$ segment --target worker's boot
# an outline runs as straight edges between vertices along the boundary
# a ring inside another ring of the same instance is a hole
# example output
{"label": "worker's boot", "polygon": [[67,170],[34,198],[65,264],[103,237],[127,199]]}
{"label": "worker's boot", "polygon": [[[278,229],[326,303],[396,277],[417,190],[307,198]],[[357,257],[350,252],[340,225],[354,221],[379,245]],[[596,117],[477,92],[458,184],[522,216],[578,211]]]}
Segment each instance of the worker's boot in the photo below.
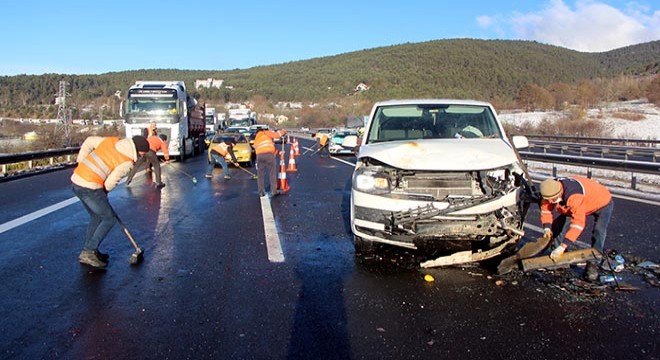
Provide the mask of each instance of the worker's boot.
{"label": "worker's boot", "polygon": [[595,282],[598,278],[599,275],[597,265],[593,262],[588,262],[586,267],[585,274],[586,279],[591,282]]}
{"label": "worker's boot", "polygon": [[101,261],[106,262],[108,261],[109,257],[109,255],[105,253],[103,253],[98,250],[96,250],[95,253],[96,255]]}
{"label": "worker's boot", "polygon": [[107,263],[103,261],[97,256],[95,251],[89,250],[84,250],[80,253],[79,258],[79,262],[96,268],[105,268],[107,265]]}

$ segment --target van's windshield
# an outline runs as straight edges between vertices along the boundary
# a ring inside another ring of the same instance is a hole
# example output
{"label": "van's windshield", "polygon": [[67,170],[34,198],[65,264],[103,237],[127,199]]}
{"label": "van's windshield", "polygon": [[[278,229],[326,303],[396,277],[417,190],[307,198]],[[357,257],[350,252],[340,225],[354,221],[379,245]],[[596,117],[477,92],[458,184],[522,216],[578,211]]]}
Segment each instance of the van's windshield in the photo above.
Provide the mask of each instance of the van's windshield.
{"label": "van's windshield", "polygon": [[489,107],[473,105],[431,104],[427,105],[400,105],[382,106],[377,109],[371,124],[367,138],[367,143],[403,140],[432,139],[445,139],[500,138],[501,132],[497,124],[496,120]]}

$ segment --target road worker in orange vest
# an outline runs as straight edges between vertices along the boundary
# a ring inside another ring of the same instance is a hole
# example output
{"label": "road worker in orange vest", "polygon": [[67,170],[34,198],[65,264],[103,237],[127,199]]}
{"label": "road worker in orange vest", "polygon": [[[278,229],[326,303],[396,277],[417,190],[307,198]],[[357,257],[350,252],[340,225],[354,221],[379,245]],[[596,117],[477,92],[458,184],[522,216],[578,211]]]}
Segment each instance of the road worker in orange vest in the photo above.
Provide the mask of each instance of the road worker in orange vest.
{"label": "road worker in orange vest", "polygon": [[277,131],[266,130],[262,128],[257,130],[253,145],[255,150],[257,161],[257,174],[258,192],[260,197],[265,196],[265,189],[264,176],[266,169],[268,169],[270,190],[271,196],[276,196],[282,193],[277,190],[277,165],[276,158],[277,150],[274,143],[274,139],[283,137],[286,133],[284,129]]}
{"label": "road worker in orange vest", "polygon": [[207,178],[212,178],[212,172],[214,168],[215,164],[220,164],[223,170],[224,179],[228,180],[231,179],[225,157],[229,154],[232,160],[232,163],[236,164],[238,162],[236,158],[233,150],[233,146],[236,145],[233,141],[227,139],[223,141],[218,143],[212,143],[208,150],[208,160],[209,164],[205,176]]}
{"label": "road worker in orange vest", "polygon": [[330,136],[326,133],[318,133],[314,136],[316,137],[319,144],[319,149],[317,150],[321,158],[322,157],[328,157],[330,156],[329,151],[329,142]]}
{"label": "road worker in orange vest", "polygon": [[[562,177],[554,179],[546,179],[541,183],[540,188],[542,199],[540,206],[541,214],[540,218],[544,229],[544,237],[554,240],[553,249],[550,255],[551,259],[559,259],[565,251],[570,243],[575,243],[585,228],[587,223],[586,217],[591,215],[594,219],[594,226],[591,236],[591,243],[592,247],[603,253],[607,230],[613,209],[613,203],[610,191],[604,186],[589,178],[575,176],[573,177]],[[588,262],[585,274],[589,281],[595,281],[598,276],[597,265],[593,262]],[[556,217],[553,216],[553,210],[560,214]]]}
{"label": "road worker in orange vest", "polygon": [[107,266],[108,255],[100,252],[98,248],[116,221],[116,215],[109,202],[107,193],[115,188],[121,179],[130,172],[138,158],[149,151],[149,144],[146,138],[142,136],[135,136],[131,139],[120,139],[116,137],[105,137],[91,136],[85,140],[78,155],[77,160],[78,165],[71,177],[73,191],[90,215],[90,222],[87,229],[84,245],[79,257],[79,262],[96,268],[103,268]]}
{"label": "road worker in orange vest", "polygon": [[147,173],[151,172],[153,167],[156,182],[153,184],[159,189],[165,187],[165,185],[162,181],[161,176],[161,166],[157,154],[157,152],[162,150],[166,165],[170,160],[167,141],[167,137],[164,133],[159,135],[152,135],[147,138],[150,150],[143,156],[138,159],[135,165],[128,175],[126,182],[127,187],[131,182],[136,172],[146,163],[146,169]]}

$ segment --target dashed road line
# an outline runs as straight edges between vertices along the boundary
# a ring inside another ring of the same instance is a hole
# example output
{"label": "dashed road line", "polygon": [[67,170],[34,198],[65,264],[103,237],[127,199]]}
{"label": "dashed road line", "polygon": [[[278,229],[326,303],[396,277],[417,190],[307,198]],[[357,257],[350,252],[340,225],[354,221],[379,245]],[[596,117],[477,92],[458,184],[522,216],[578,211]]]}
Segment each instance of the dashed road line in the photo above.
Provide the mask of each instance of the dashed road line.
{"label": "dashed road line", "polygon": [[75,203],[79,201],[78,197],[73,197],[68,199],[47,207],[23,216],[0,225],[0,234],[22,225],[39,218],[61,209]]}
{"label": "dashed road line", "polygon": [[276,224],[274,218],[269,197],[265,196],[260,197],[265,237],[269,262],[284,262],[285,260]]}

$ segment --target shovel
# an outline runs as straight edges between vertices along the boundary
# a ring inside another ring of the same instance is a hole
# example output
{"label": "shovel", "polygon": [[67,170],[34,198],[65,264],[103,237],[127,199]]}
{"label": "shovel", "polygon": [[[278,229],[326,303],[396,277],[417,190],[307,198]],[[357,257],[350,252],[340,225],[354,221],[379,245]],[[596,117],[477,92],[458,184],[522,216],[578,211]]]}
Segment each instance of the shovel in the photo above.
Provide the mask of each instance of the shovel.
{"label": "shovel", "polygon": [[513,255],[502,260],[498,266],[497,270],[500,275],[506,274],[513,270],[518,264],[519,260],[531,257],[536,255],[545,249],[548,245],[551,239],[547,237],[540,237],[536,240],[525,244]]}

